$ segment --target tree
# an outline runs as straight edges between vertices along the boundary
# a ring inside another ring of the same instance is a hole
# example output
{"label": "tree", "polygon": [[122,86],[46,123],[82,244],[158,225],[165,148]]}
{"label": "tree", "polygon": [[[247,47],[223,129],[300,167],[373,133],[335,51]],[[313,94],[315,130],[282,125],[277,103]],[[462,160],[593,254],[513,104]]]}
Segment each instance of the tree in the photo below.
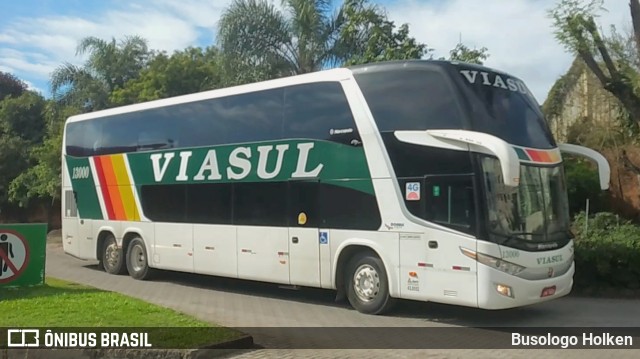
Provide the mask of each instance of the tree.
{"label": "tree", "polygon": [[389,20],[384,12],[380,7],[370,4],[365,0],[347,0],[337,19],[340,25],[337,42],[334,51],[338,59],[345,61],[344,65],[351,65],[392,60],[399,60],[420,59],[432,51],[424,44],[420,43],[414,38],[409,36],[409,29],[408,24],[403,24],[397,30],[394,22]]}
{"label": "tree", "polygon": [[45,123],[43,119],[43,113],[46,101],[41,95],[31,91],[27,91],[18,97],[13,97],[7,98],[0,103],[0,135],[4,135],[21,138],[31,144],[40,142],[44,136],[45,130]]}
{"label": "tree", "polygon": [[159,53],[151,60],[146,68],[140,72],[139,77],[126,82],[124,86],[113,91],[110,97],[111,101],[114,105],[122,105],[193,93],[220,87],[221,83],[218,61],[218,51],[215,47],[205,48],[188,48],[183,51],[178,51],[168,57],[166,53]]}
{"label": "tree", "polygon": [[77,48],[76,55],[88,54],[88,59],[82,67],[67,63],[63,64],[54,71],[51,78],[51,86],[54,97],[60,103],[82,108],[88,111],[100,109],[109,107],[109,95],[115,90],[123,87],[126,82],[137,77],[146,64],[151,53],[148,48],[146,40],[137,36],[128,36],[118,43],[114,37],[110,42],[93,37],[88,37],[81,40]]}
{"label": "tree", "polygon": [[421,58],[426,52],[426,46],[409,37],[408,24],[395,31],[395,26],[378,7],[368,4],[366,0],[347,0],[336,13],[331,14],[330,0],[283,0],[284,13],[266,0],[235,0],[225,11],[220,19],[218,38],[227,84],[233,84],[264,80],[277,77],[311,72],[345,63],[349,64],[394,59]]}
{"label": "tree", "polygon": [[4,100],[6,97],[11,96],[15,97],[19,96],[27,90],[27,85],[21,80],[11,74],[0,71],[0,101]]}
{"label": "tree", "polygon": [[29,167],[29,155],[27,149],[42,140],[45,129],[45,122],[43,118],[43,113],[45,101],[40,95],[30,91],[26,91],[20,97],[8,97],[0,102],[0,206],[5,207],[9,198],[8,194],[10,183]]}
{"label": "tree", "polygon": [[450,50],[450,55],[449,60],[453,61],[457,61],[482,65],[484,61],[489,57],[488,50],[485,46],[479,49],[471,49],[462,43],[461,42],[456,45],[454,49]]}
{"label": "tree", "polygon": [[630,0],[630,7],[633,29],[633,43],[635,48],[632,55],[629,51],[629,43],[615,31],[616,27],[612,26],[612,34],[609,38],[602,34],[596,23],[595,19],[602,8],[602,0],[592,0],[587,3],[577,0],[562,0],[556,7],[549,11],[549,16],[553,19],[554,33],[559,42],[564,45],[567,50],[580,57],[597,78],[604,88],[616,97],[628,113],[635,128],[640,124],[640,97],[637,92],[638,80],[638,55],[640,51],[640,0]]}

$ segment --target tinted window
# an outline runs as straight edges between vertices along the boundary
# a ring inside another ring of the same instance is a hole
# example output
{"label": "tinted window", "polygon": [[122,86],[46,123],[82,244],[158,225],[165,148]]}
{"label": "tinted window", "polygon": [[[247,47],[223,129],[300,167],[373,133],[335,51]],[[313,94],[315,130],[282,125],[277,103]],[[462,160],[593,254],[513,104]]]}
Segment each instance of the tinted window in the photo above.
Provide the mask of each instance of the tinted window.
{"label": "tinted window", "polygon": [[456,66],[460,82],[465,89],[469,90],[469,101],[473,114],[473,128],[478,131],[489,133],[501,138],[510,143],[526,147],[543,148],[551,148],[555,147],[554,141],[544,119],[537,102],[526,86],[521,80],[502,74],[496,73],[486,70]]}
{"label": "tinted window", "polygon": [[234,183],[233,219],[234,224],[239,225],[273,226],[287,226],[287,182],[264,182],[260,183]]}
{"label": "tinted window", "polygon": [[[321,215],[318,203],[319,197],[319,182],[315,181],[289,181],[289,197],[288,222],[290,227],[319,227],[321,222]],[[299,222],[301,214],[305,214],[303,216],[306,222]]]}
{"label": "tinted window", "polygon": [[[373,194],[369,194],[355,189],[344,186],[346,184],[339,185],[338,181],[331,183],[322,183],[320,191],[320,208],[322,219],[321,227],[326,228],[352,229],[369,230],[377,230],[381,225],[381,218],[376,198]],[[356,181],[351,181],[353,187]]]}
{"label": "tinted window", "polygon": [[224,183],[216,184],[208,183],[206,184],[196,184],[188,185],[187,192],[187,222],[207,224],[232,224],[232,184],[228,183]]}
{"label": "tinted window", "polygon": [[283,111],[284,89],[274,89],[158,108],[112,116],[69,124],[67,132],[67,153],[76,156],[88,156],[126,152],[145,151],[166,148],[192,147],[283,139]]}
{"label": "tinted window", "polygon": [[465,128],[461,111],[458,105],[450,84],[444,75],[435,71],[423,69],[413,70],[375,72],[356,75],[356,79],[363,93],[380,132],[381,131],[410,130],[441,129],[458,129]]}
{"label": "tinted window", "polygon": [[427,177],[425,181],[425,189],[424,193],[425,203],[425,212],[424,219],[468,233],[473,234],[475,229],[475,214],[473,185],[472,176],[465,175],[463,176],[441,176]]}
{"label": "tinted window", "polygon": [[180,106],[175,109],[174,118],[181,121],[180,147],[188,147],[261,141],[277,140],[282,138],[282,131],[283,117],[282,110],[284,89],[275,89],[225,97]]}
{"label": "tinted window", "polygon": [[101,134],[101,124],[95,121],[81,121],[79,122],[68,123],[66,131],[66,151],[68,155],[79,157],[92,156],[99,145]]}
{"label": "tinted window", "polygon": [[140,192],[143,211],[146,217],[153,221],[164,222],[184,222],[187,220],[186,215],[187,204],[186,203],[186,185],[143,185]]}
{"label": "tinted window", "polygon": [[353,140],[360,141],[357,129],[348,103],[341,85],[337,82],[326,82],[293,86],[285,88],[285,138],[299,138],[323,140],[327,140],[350,144]]}

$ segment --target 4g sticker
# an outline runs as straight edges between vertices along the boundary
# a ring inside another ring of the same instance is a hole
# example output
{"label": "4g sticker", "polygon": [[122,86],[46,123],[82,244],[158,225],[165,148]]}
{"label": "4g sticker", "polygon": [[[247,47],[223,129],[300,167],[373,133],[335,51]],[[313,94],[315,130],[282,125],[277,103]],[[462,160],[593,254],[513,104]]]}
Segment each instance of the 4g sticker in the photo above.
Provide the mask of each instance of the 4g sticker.
{"label": "4g sticker", "polygon": [[407,201],[419,201],[420,199],[420,183],[418,182],[407,182],[406,185],[405,197]]}

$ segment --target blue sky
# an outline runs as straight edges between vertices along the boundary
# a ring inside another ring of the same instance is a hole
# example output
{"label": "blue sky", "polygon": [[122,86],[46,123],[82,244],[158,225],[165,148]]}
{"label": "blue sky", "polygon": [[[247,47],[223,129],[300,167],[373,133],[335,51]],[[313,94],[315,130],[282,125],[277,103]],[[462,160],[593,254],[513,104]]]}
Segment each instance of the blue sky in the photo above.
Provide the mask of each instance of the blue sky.
{"label": "blue sky", "polygon": [[[0,71],[9,72],[24,80],[34,89],[48,96],[49,92],[48,78],[51,71],[64,62],[82,64],[83,58],[74,55],[78,40],[86,36],[95,36],[106,39],[136,34],[148,39],[151,48],[170,51],[182,49],[188,46],[204,46],[213,44],[219,15],[232,0],[112,0],[108,1],[86,0],[23,0],[19,1],[0,1]],[[555,4],[554,0],[370,0],[385,7],[391,20],[398,24],[409,23],[411,35],[435,50],[435,56],[446,56],[460,38],[469,46],[487,46],[491,55],[485,64],[514,74],[526,82],[538,100],[542,102],[554,81],[568,69],[572,59],[554,39],[546,11]],[[604,5],[608,10],[599,21],[606,29],[612,23],[624,29],[629,25],[628,1],[606,0]]]}

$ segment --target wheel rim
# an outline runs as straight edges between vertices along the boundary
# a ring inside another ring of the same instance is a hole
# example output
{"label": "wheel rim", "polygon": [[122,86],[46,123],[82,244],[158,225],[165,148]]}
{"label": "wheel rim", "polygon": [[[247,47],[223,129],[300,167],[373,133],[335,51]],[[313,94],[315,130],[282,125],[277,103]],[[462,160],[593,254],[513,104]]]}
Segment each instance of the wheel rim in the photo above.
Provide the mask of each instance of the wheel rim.
{"label": "wheel rim", "polygon": [[371,265],[365,264],[357,268],[354,274],[353,281],[355,294],[362,302],[369,302],[374,300],[380,292],[380,280],[378,272]]}
{"label": "wheel rim", "polygon": [[143,270],[146,265],[146,257],[143,249],[141,245],[135,244],[131,249],[131,254],[129,259],[132,267],[135,272],[139,272],[139,271]]}
{"label": "wheel rim", "polygon": [[105,251],[105,264],[111,269],[115,268],[118,264],[120,259],[120,257],[116,242],[115,244],[115,241],[110,241],[108,245],[106,246]]}

